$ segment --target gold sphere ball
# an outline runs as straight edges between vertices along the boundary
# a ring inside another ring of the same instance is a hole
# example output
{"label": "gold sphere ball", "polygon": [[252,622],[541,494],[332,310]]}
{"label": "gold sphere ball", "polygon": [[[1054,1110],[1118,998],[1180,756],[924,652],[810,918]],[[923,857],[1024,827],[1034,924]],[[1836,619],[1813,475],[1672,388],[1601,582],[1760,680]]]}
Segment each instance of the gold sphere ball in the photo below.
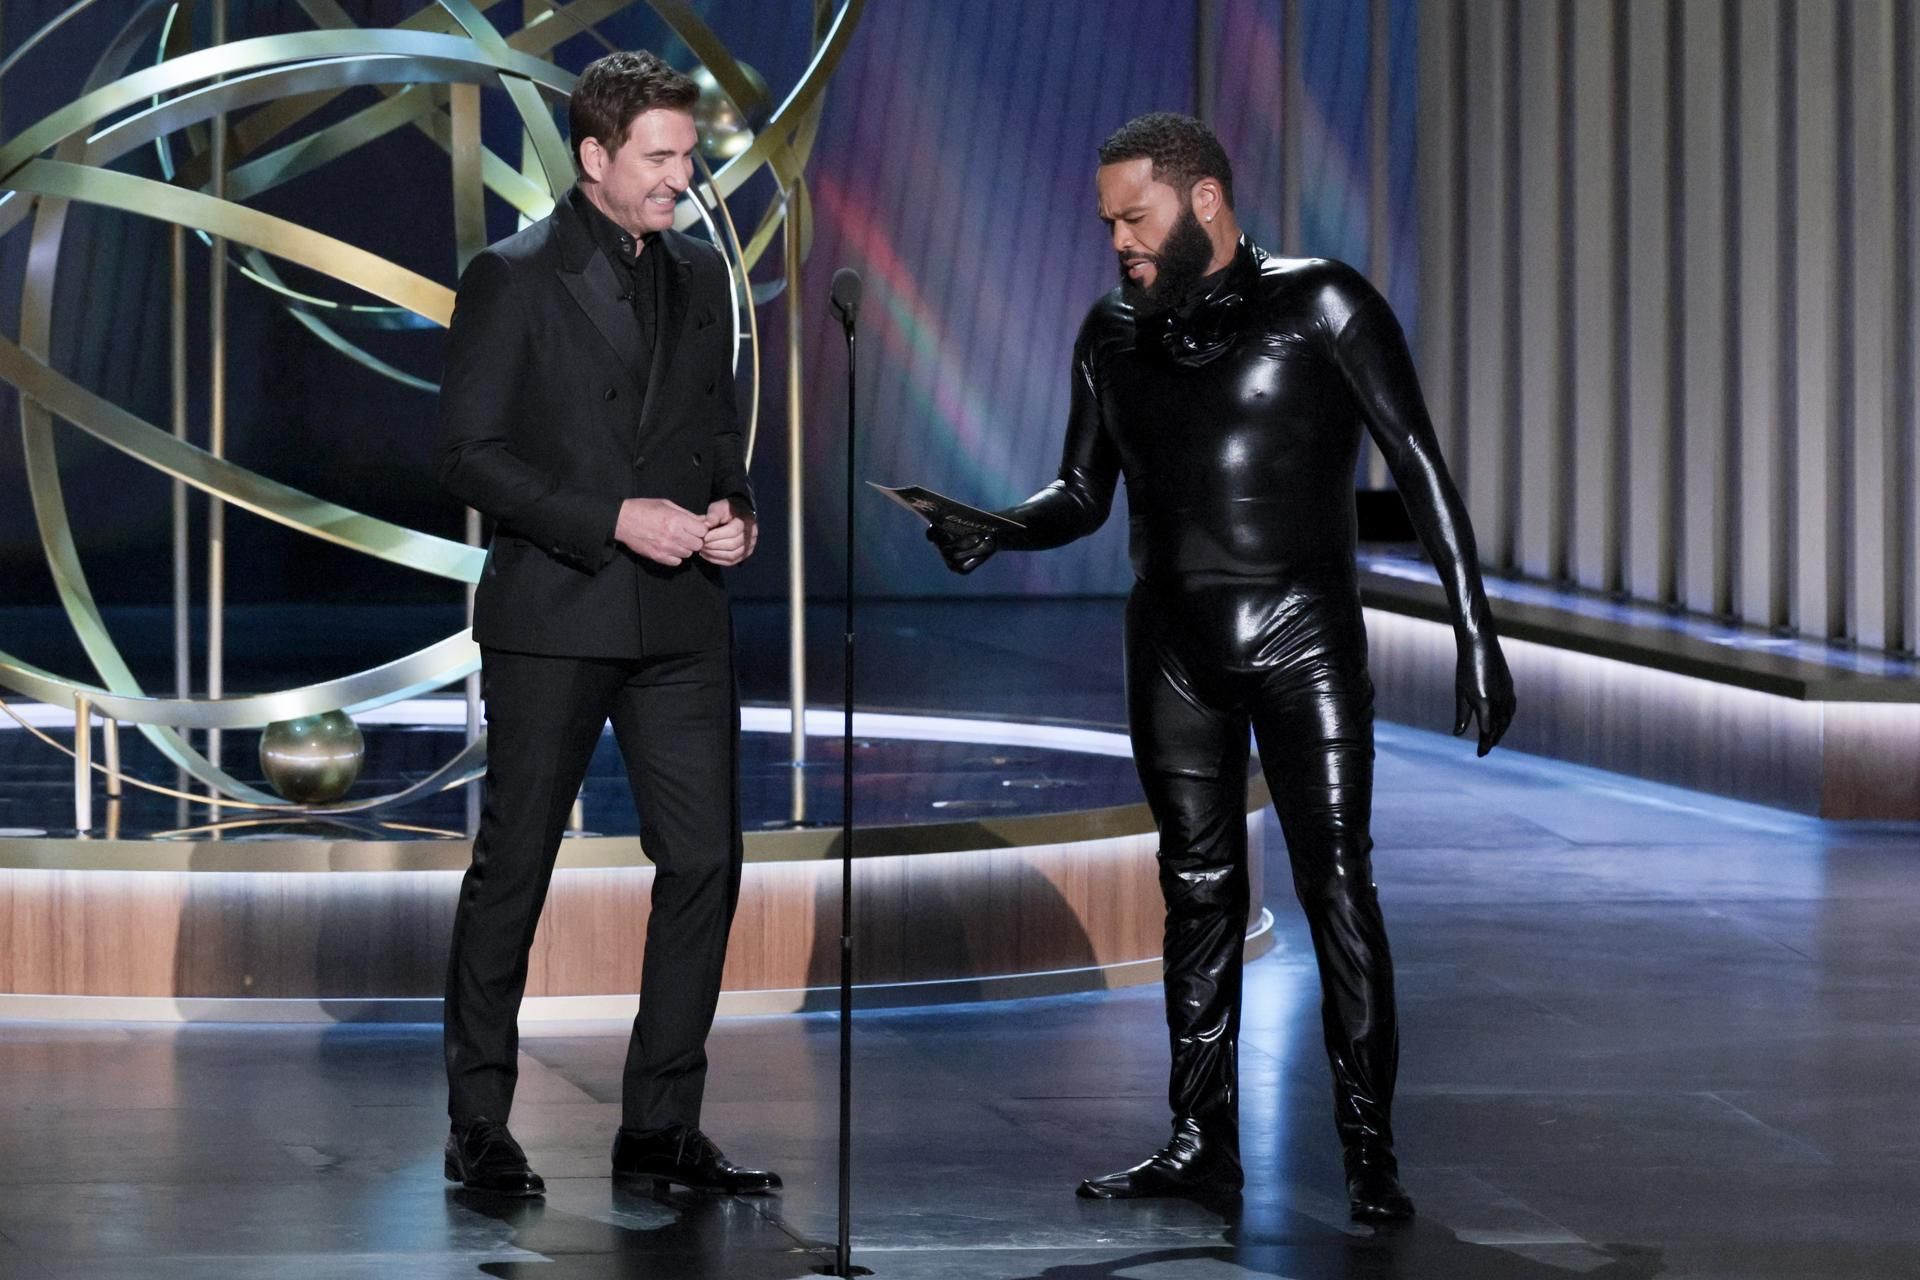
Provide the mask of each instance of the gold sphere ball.
{"label": "gold sphere ball", "polygon": [[[754,138],[754,121],[748,119],[722,89],[709,70],[702,64],[689,73],[700,90],[693,112],[702,153],[712,162],[724,162],[747,150]],[[743,62],[739,64],[741,70],[760,93],[763,105],[766,100],[767,85],[758,72]]]}
{"label": "gold sphere ball", "polygon": [[365,742],[360,728],[342,711],[331,712],[271,723],[263,730],[259,751],[260,768],[275,791],[287,800],[301,804],[325,804],[342,798],[357,779],[365,758]]}

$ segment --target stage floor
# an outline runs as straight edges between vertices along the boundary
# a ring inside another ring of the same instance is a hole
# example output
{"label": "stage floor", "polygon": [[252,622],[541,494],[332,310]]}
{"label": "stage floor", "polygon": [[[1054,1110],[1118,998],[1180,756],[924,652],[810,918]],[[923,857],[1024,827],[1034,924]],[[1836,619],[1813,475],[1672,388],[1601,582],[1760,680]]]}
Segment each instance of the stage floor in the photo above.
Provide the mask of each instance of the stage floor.
{"label": "stage floor", "polygon": [[[1920,1110],[1911,1103],[1920,1068],[1920,827],[1822,822],[1503,752],[1480,762],[1457,740],[1382,725],[1375,828],[1379,880],[1398,959],[1404,1050],[1398,1116],[1405,1177],[1423,1215],[1406,1229],[1377,1234],[1345,1223],[1310,949],[1291,901],[1278,832],[1269,831],[1270,888],[1280,945],[1249,968],[1243,1063],[1247,1198],[1231,1220],[1184,1203],[1094,1204],[1073,1198],[1077,1178],[1134,1160],[1164,1137],[1164,1029],[1155,989],[862,1015],[856,1041],[855,1260],[901,1280],[1227,1280],[1232,1276],[1549,1280],[1553,1277],[1910,1277],[1920,1271]],[[625,1028],[591,1023],[526,1040],[515,1126],[552,1189],[544,1205],[503,1206],[450,1191],[439,1176],[444,1101],[436,1029],[0,1024],[0,1275],[158,1280],[695,1277],[772,1280],[810,1275],[834,1239],[834,1023],[814,1016],[724,1019],[714,1033],[708,1127],[733,1156],[781,1169],[788,1191],[763,1202],[627,1196],[605,1180]]]}

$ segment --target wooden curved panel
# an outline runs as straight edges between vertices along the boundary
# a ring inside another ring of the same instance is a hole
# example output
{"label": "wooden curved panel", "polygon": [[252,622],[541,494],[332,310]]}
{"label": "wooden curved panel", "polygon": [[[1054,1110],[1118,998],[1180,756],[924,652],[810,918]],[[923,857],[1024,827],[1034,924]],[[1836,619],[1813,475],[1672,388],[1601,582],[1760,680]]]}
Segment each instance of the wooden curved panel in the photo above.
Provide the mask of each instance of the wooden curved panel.
{"label": "wooden curved panel", "polygon": [[[448,870],[308,871],[77,870],[19,866],[0,870],[0,994],[67,996],[350,1000],[436,997],[440,993],[460,873]],[[856,981],[864,985],[967,980],[1123,965],[1157,958],[1163,923],[1152,833],[1030,846],[867,857],[855,862]],[[615,995],[637,991],[652,878],[650,866],[564,866],[556,872],[532,958],[529,997]],[[841,871],[835,861],[748,862],[723,985],[729,992],[784,991],[837,982]],[[1248,821],[1255,921],[1260,899],[1258,814]]]}

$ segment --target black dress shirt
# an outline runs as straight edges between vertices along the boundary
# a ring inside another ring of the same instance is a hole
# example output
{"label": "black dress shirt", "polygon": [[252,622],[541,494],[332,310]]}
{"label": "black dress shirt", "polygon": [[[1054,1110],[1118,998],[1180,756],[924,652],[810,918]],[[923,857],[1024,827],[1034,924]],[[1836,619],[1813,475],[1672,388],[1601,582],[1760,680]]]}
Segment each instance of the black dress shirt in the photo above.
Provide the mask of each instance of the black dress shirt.
{"label": "black dress shirt", "polygon": [[625,289],[625,297],[631,304],[642,335],[642,349],[634,363],[644,380],[656,340],[661,288],[660,250],[648,251],[658,235],[650,233],[638,240],[604,213],[576,186],[571,196],[583,216],[598,247],[613,266]]}

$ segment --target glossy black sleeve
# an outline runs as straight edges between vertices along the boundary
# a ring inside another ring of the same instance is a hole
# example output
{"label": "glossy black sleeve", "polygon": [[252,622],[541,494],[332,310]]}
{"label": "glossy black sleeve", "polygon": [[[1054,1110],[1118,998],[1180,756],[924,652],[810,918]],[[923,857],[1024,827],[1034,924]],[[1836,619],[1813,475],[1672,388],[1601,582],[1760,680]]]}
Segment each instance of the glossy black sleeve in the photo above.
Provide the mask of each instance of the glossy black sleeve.
{"label": "glossy black sleeve", "polygon": [[1119,472],[1118,457],[1102,421],[1093,338],[1096,317],[1090,315],[1076,342],[1072,361],[1072,384],[1067,432],[1058,478],[1026,500],[999,513],[1026,526],[1021,533],[996,535],[999,546],[1017,550],[1042,550],[1064,545],[1099,530],[1109,515]]}
{"label": "glossy black sleeve", "polygon": [[436,465],[439,482],[455,497],[569,564],[593,571],[613,556],[612,537],[622,498],[573,488],[515,454],[511,445],[520,380],[526,375],[528,337],[519,302],[512,290],[512,265],[495,253],[485,251],[474,259],[460,281],[446,348],[446,365],[440,393]]}
{"label": "glossy black sleeve", "polygon": [[1403,331],[1383,298],[1358,274],[1347,270],[1329,293],[1329,323],[1338,325],[1333,345],[1336,360],[1359,406],[1366,426],[1384,456],[1421,543],[1435,567],[1448,598],[1458,639],[1464,642],[1493,637],[1492,620],[1479,569],[1475,540],[1465,506],[1447,471],[1420,389]]}

